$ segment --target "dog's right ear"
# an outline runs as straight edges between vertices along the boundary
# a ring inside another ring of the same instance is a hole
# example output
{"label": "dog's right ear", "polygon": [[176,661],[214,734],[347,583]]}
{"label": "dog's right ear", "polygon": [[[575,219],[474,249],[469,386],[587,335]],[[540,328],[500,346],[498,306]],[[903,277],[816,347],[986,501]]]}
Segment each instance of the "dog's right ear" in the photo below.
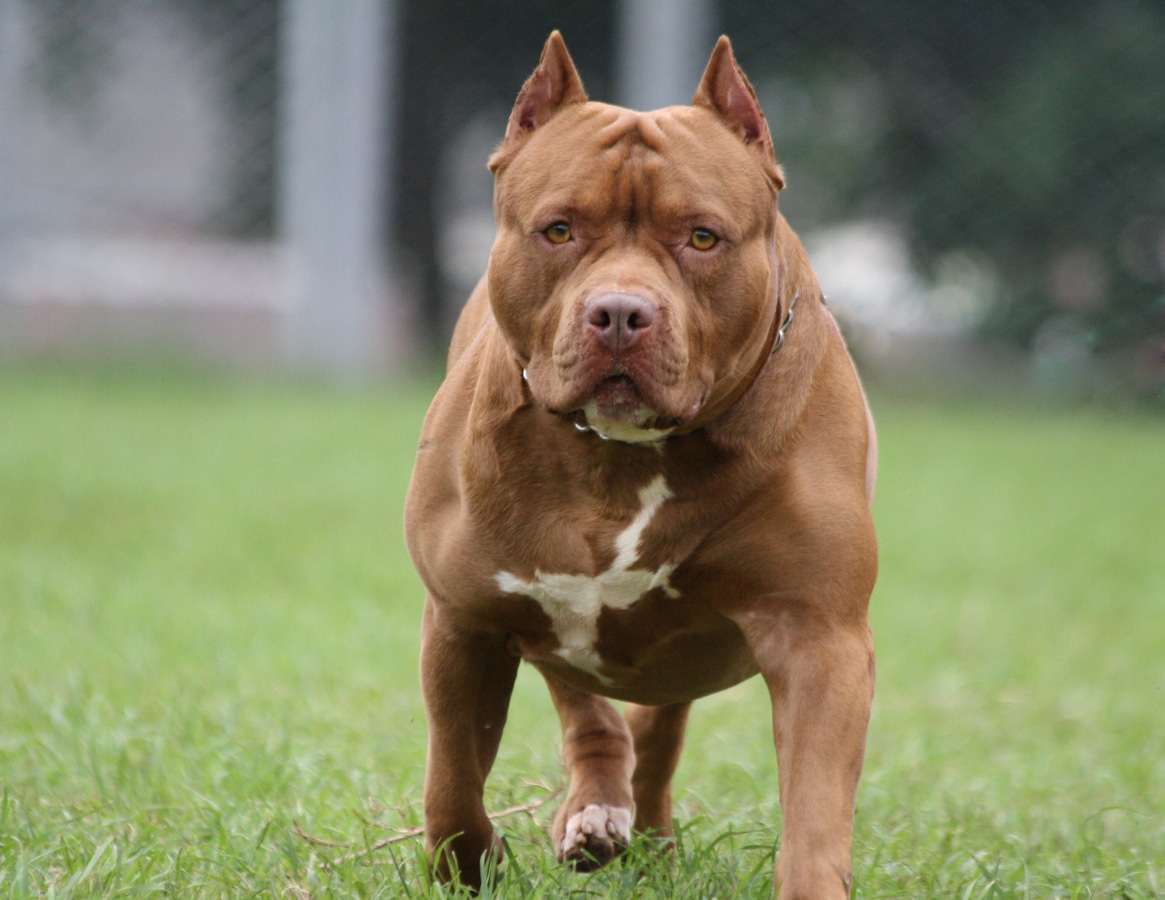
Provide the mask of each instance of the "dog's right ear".
{"label": "dog's right ear", "polygon": [[587,96],[580,78],[559,31],[555,29],[546,40],[538,66],[522,87],[510,117],[502,144],[489,160],[489,168],[496,172],[504,160],[537,128],[543,125],[560,107],[586,102]]}

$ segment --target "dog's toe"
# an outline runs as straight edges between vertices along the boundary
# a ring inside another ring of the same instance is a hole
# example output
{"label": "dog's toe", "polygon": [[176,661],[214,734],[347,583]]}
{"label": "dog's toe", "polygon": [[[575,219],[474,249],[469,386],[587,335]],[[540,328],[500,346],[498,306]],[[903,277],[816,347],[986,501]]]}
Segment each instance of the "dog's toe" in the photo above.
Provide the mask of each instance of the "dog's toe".
{"label": "dog's toe", "polygon": [[632,814],[630,809],[605,805],[591,804],[570,816],[556,854],[558,861],[571,864],[578,871],[590,871],[604,866],[625,849],[630,841]]}

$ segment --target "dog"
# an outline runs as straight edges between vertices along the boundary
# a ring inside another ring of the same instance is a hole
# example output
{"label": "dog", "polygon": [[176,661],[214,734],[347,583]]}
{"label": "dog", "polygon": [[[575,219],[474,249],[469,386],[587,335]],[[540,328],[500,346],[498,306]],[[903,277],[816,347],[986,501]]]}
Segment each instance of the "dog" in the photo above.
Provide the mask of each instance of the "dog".
{"label": "dog", "polygon": [[[483,804],[483,787],[498,750],[517,668],[524,659],[543,674],[561,721],[569,787],[551,831],[557,859],[584,870],[607,864],[638,832],[666,841],[673,833],[671,788],[691,701],[761,674],[769,690],[784,823],[773,888],[782,899],[848,897],[854,808],[873,692],[874,654],[867,613],[878,565],[871,509],[877,454],[873,422],[856,370],[798,238],[777,210],[784,179],[762,110],[725,37],[718,41],[691,105],[641,113],[589,100],[561,36],[554,31],[516,101],[502,142],[491,158],[497,231],[488,266],[455,326],[445,377],[424,423],[406,504],[406,543],[426,589],[421,643],[421,681],[429,731],[424,794],[425,844],[438,874],[476,888],[502,851]],[[606,698],[627,702],[622,716]]]}

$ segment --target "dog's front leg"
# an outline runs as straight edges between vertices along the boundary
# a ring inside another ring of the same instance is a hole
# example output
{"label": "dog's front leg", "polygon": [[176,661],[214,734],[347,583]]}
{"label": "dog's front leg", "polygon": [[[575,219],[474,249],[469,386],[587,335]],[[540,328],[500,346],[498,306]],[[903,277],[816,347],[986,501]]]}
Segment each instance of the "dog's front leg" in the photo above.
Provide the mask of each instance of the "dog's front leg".
{"label": "dog's front leg", "polygon": [[783,829],[775,871],[775,886],[780,900],[840,900],[849,896],[852,880],[850,855],[856,792],[862,765],[873,690],[874,662],[872,635],[864,618],[835,623],[811,614],[771,616],[760,614],[744,617],[740,622],[769,688],[772,700],[774,737],[777,750]]}
{"label": "dog's front leg", "polygon": [[469,630],[444,613],[430,595],[425,602],[421,650],[421,678],[429,731],[424,797],[425,845],[438,876],[446,881],[456,876],[469,887],[480,888],[483,864],[501,861],[501,847],[482,802],[485,781],[497,754],[519,661],[506,647],[504,635]]}

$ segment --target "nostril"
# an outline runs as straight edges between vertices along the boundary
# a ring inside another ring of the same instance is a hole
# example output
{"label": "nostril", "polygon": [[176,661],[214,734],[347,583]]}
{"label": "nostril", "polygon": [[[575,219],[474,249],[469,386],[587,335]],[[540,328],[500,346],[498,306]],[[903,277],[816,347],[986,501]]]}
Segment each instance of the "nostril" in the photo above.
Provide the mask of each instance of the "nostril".
{"label": "nostril", "polygon": [[605,330],[611,327],[612,321],[611,313],[607,306],[602,304],[589,304],[587,310],[587,318],[588,324],[601,330]]}
{"label": "nostril", "polygon": [[620,309],[620,314],[624,327],[633,332],[646,330],[653,326],[656,316],[656,307],[649,301],[643,298],[633,296],[626,298]]}

